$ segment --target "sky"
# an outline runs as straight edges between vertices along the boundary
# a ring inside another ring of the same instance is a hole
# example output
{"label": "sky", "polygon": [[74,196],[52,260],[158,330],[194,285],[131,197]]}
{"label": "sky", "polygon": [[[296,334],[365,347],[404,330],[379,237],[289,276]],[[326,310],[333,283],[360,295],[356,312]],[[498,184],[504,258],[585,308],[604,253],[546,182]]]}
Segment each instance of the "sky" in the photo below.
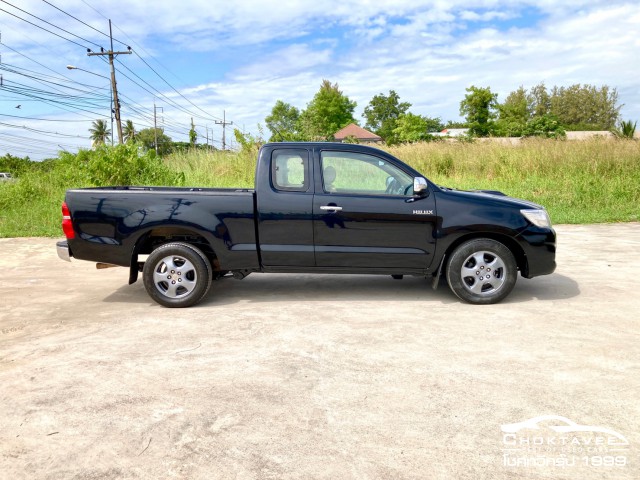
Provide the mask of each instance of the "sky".
{"label": "sky", "polygon": [[[0,0],[0,155],[6,153],[38,159],[55,157],[60,149],[71,151],[91,146],[88,129],[94,119],[109,119],[109,66],[104,56],[87,56],[87,47],[94,52],[110,49],[108,33],[111,18],[115,51],[134,51],[117,56],[115,66],[123,120],[132,119],[138,129],[153,127],[155,106],[157,124],[175,141],[187,141],[192,117],[199,139],[221,147],[223,118],[232,124],[225,129],[227,147],[233,147],[233,128],[258,135],[260,123],[269,137],[263,121],[278,99],[303,109],[318,91],[323,78],[337,84],[346,96],[357,102],[356,117],[363,124],[362,111],[374,95],[395,90],[402,100],[412,104],[410,112],[446,120],[460,120],[459,105],[468,86],[490,87],[501,102],[522,84],[526,89],[543,82],[549,87],[587,84],[617,88],[622,119],[640,120],[640,1],[588,0],[479,0],[471,1],[367,0],[337,1],[257,0],[223,1],[213,0],[157,0],[152,3],[140,0]],[[68,71],[67,64],[80,68]]]}

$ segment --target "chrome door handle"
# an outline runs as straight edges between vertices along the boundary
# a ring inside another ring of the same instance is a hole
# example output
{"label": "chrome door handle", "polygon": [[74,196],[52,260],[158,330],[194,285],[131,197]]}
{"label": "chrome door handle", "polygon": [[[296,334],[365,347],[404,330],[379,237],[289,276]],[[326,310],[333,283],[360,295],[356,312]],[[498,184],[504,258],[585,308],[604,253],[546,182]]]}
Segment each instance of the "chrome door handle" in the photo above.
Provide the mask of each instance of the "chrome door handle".
{"label": "chrome door handle", "polygon": [[320,206],[320,210],[329,211],[342,211],[342,207],[338,206]]}

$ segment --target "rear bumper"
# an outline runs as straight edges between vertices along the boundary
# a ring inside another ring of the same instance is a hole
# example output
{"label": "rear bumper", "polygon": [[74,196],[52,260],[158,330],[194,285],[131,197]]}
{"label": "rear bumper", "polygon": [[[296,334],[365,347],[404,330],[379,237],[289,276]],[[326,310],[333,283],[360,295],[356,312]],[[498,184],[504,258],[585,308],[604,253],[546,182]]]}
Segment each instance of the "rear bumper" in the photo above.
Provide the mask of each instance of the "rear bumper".
{"label": "rear bumper", "polygon": [[66,240],[62,241],[57,242],[56,247],[58,257],[63,260],[70,262],[71,260],[72,255],[67,242]]}

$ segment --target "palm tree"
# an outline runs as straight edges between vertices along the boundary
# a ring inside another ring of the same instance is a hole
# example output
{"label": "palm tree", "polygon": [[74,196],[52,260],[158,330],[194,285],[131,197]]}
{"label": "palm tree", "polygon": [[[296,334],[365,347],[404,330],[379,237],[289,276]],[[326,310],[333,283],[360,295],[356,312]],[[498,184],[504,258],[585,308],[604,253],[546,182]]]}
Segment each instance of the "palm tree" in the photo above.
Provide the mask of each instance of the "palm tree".
{"label": "palm tree", "polygon": [[92,123],[92,127],[88,130],[91,134],[92,146],[96,146],[98,145],[105,144],[111,132],[107,125],[107,122],[104,120],[97,120]]}
{"label": "palm tree", "polygon": [[135,141],[136,137],[136,133],[134,125],[132,121],[131,120],[127,120],[123,131],[124,137],[125,142],[134,141]]}
{"label": "palm tree", "polygon": [[633,124],[631,120],[627,121],[621,121],[618,127],[613,129],[613,133],[619,138],[634,139],[637,125],[637,121]]}

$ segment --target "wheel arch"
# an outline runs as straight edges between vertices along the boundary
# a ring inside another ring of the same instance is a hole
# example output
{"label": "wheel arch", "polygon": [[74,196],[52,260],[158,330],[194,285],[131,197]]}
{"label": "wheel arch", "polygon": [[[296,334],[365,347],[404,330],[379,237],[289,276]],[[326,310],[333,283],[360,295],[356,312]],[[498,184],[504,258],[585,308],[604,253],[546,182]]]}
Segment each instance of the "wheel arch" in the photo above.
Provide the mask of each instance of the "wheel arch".
{"label": "wheel arch", "polygon": [[150,228],[138,237],[132,250],[130,269],[129,285],[136,282],[142,267],[138,261],[138,256],[149,254],[158,247],[164,244],[174,242],[180,242],[189,244],[195,246],[203,252],[209,261],[214,271],[220,270],[220,265],[216,251],[212,240],[204,233],[198,230],[182,226],[161,226]]}
{"label": "wheel arch", "polygon": [[443,256],[442,265],[445,265],[452,253],[462,244],[468,241],[476,239],[491,239],[499,242],[509,249],[515,258],[518,269],[521,273],[528,271],[528,264],[526,255],[524,251],[517,241],[511,236],[493,232],[473,232],[456,238],[447,248]]}

